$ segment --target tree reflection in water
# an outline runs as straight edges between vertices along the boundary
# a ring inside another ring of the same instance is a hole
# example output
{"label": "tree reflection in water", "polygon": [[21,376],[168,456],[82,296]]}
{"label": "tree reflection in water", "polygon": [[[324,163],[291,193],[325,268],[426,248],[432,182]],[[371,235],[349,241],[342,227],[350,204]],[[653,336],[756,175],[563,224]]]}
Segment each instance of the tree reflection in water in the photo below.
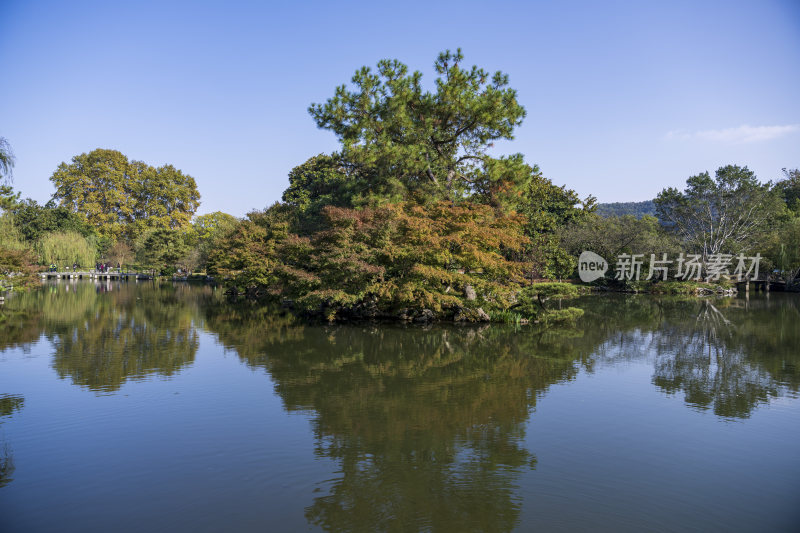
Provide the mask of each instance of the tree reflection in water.
{"label": "tree reflection in water", "polygon": [[[687,405],[728,418],[748,417],[755,408],[783,395],[797,396],[800,335],[800,312],[796,297],[772,295],[769,300],[665,298],[608,295],[585,297],[577,303],[587,312],[575,329],[434,326],[427,328],[390,325],[306,326],[270,307],[248,302],[231,303],[215,296],[208,288],[166,284],[114,285],[112,292],[101,292],[93,284],[77,283],[67,292],[65,284],[11,297],[0,311],[0,349],[27,348],[43,336],[54,344],[53,367],[60,376],[97,392],[113,392],[128,380],[153,375],[171,375],[194,362],[200,329],[211,331],[248,366],[268,372],[286,409],[312,413],[317,455],[336,461],[339,476],[318,487],[321,493],[306,509],[308,522],[329,530],[451,529],[464,530],[509,530],[519,523],[520,503],[516,485],[522,472],[536,467],[536,456],[523,444],[530,414],[550,386],[627,358],[653,364],[652,384],[668,394],[683,393]],[[9,454],[1,465],[4,483],[14,468]]]}
{"label": "tree reflection in water", "polygon": [[275,314],[264,328],[264,317],[256,310],[250,318],[240,309],[232,321],[229,312],[217,313],[210,309],[207,325],[218,333],[226,348],[235,349],[250,367],[267,369],[287,410],[313,412],[317,455],[337,461],[341,474],[319,489],[327,494],[317,497],[306,511],[309,522],[326,530],[510,530],[518,523],[520,504],[515,481],[523,470],[535,467],[536,457],[524,447],[525,425],[538,397],[553,383],[574,378],[578,370],[572,351],[555,349],[564,345],[564,335],[527,329],[515,335],[504,327],[473,328],[439,327],[427,329],[381,325],[308,327],[275,324]]}
{"label": "tree reflection in water", "polygon": [[[0,488],[10,483],[13,479],[13,475],[15,468],[11,450],[7,443],[0,440]],[[23,406],[24,402],[24,398],[18,395],[0,394],[0,425],[4,417],[10,417],[15,412],[20,410]]]}
{"label": "tree reflection in water", "polygon": [[117,391],[127,379],[138,379],[150,374],[169,376],[193,362],[198,346],[198,333],[192,319],[197,316],[197,291],[187,287],[151,283],[138,285],[118,283],[111,286],[82,283],[45,286],[42,290],[16,296],[7,303],[5,311],[9,316],[9,334],[0,348],[30,344],[43,336],[54,344],[53,367],[61,378],[69,378],[76,384],[98,392]]}
{"label": "tree reflection in water", "polygon": [[207,325],[252,368],[263,368],[271,375],[287,410],[312,412],[317,454],[337,461],[340,476],[328,483],[307,510],[308,521],[327,530],[382,530],[401,529],[510,530],[518,523],[520,503],[514,487],[522,470],[535,467],[536,458],[523,444],[528,415],[551,384],[573,379],[581,368],[592,373],[597,365],[612,364],[620,358],[653,361],[653,384],[669,393],[683,391],[690,406],[710,408],[721,417],[745,417],[760,404],[784,393],[797,395],[798,383],[796,346],[800,346],[800,316],[795,300],[756,301],[604,296],[584,298],[580,304],[588,311],[578,330],[511,329],[494,325],[487,328],[436,327],[427,329],[380,325],[304,327],[263,308],[248,305],[207,307]]}
{"label": "tree reflection in water", "polygon": [[768,299],[704,298],[613,296],[591,297],[583,301],[587,313],[581,326],[588,338],[601,331],[589,365],[613,364],[620,359],[653,361],[653,384],[668,394],[683,393],[685,402],[693,408],[712,411],[722,418],[747,418],[757,406],[784,395],[796,396],[800,388],[800,350],[800,307],[796,296],[774,294]]}
{"label": "tree reflection in water", "polygon": [[747,418],[755,407],[785,394],[796,395],[800,384],[798,373],[798,352],[796,347],[800,345],[800,315],[796,305],[770,306],[765,300],[747,303],[737,300],[701,300],[690,304],[691,313],[673,314],[654,334],[653,346],[655,357],[653,383],[668,393],[683,391],[687,404],[699,409],[712,409],[716,415],[728,418]]}

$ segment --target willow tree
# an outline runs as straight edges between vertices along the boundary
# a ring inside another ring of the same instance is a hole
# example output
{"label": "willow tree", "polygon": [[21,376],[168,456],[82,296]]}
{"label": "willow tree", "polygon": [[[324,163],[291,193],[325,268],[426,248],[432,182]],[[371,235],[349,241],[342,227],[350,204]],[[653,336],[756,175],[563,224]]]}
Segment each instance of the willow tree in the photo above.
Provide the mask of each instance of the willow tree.
{"label": "willow tree", "polygon": [[15,158],[8,142],[4,137],[0,137],[0,180],[5,180],[10,179],[15,162]]}
{"label": "willow tree", "polygon": [[56,188],[55,198],[60,204],[79,214],[95,228],[101,236],[116,240],[122,237],[133,240],[147,231],[155,229],[174,229],[187,227],[199,204],[200,196],[193,178],[170,165],[155,168],[140,161],[129,161],[125,155],[115,150],[98,149],[73,157],[70,164],[62,163],[50,178]]}
{"label": "willow tree", "polygon": [[41,262],[47,264],[54,264],[62,266],[80,265],[84,267],[93,266],[96,258],[96,246],[85,237],[79,233],[72,231],[68,232],[55,232],[46,234],[37,244],[37,249]]}
{"label": "willow tree", "polygon": [[14,206],[19,197],[19,193],[14,193],[10,183],[12,178],[15,162],[15,158],[8,141],[4,138],[0,136],[0,210],[8,210]]}

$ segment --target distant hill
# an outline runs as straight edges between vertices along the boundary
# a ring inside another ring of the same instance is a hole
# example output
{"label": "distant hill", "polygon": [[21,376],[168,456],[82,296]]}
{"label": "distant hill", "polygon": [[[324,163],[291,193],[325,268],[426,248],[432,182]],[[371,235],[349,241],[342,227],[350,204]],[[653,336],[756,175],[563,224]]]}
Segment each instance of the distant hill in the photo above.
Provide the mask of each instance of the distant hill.
{"label": "distant hill", "polygon": [[656,216],[655,203],[651,200],[635,202],[600,203],[597,207],[597,212],[600,216],[604,217],[628,215],[633,215],[639,218],[646,215]]}

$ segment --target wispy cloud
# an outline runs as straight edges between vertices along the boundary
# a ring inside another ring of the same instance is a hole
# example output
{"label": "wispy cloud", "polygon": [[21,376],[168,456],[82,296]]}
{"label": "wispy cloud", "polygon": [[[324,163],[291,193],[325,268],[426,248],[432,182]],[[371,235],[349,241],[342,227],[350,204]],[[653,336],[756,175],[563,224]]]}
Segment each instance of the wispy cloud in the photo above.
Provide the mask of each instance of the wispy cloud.
{"label": "wispy cloud", "polygon": [[670,140],[695,140],[736,144],[759,142],[776,139],[790,134],[800,130],[800,124],[788,124],[790,125],[758,126],[743,125],[738,127],[690,132],[683,130],[675,130],[667,133],[666,138]]}

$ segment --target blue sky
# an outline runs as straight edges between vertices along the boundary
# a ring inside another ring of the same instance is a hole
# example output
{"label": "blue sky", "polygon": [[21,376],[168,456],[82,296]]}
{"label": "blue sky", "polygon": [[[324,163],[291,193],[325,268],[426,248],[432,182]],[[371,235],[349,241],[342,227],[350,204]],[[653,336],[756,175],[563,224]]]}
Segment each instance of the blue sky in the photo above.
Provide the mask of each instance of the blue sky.
{"label": "blue sky", "polygon": [[781,178],[780,168],[800,165],[800,1],[586,2],[297,2],[272,4],[236,2],[48,2],[0,0],[0,135],[7,138],[16,153],[15,185],[24,195],[45,202],[54,191],[48,178],[61,162],[98,147],[118,149],[130,157],[156,165],[171,163],[196,178],[203,199],[198,214],[221,210],[239,216],[277,201],[288,183],[287,172],[311,156],[338,148],[333,133],[318,130],[306,110],[311,102],[323,102],[362,65],[373,65],[381,58],[396,58],[421,72],[432,87],[432,64],[439,51],[462,47],[466,63],[506,72],[528,114],[515,139],[497,146],[499,153],[521,152],[555,182],[605,202],[647,200],[667,186],[681,186],[690,175],[731,163],[750,166],[763,181]]}

